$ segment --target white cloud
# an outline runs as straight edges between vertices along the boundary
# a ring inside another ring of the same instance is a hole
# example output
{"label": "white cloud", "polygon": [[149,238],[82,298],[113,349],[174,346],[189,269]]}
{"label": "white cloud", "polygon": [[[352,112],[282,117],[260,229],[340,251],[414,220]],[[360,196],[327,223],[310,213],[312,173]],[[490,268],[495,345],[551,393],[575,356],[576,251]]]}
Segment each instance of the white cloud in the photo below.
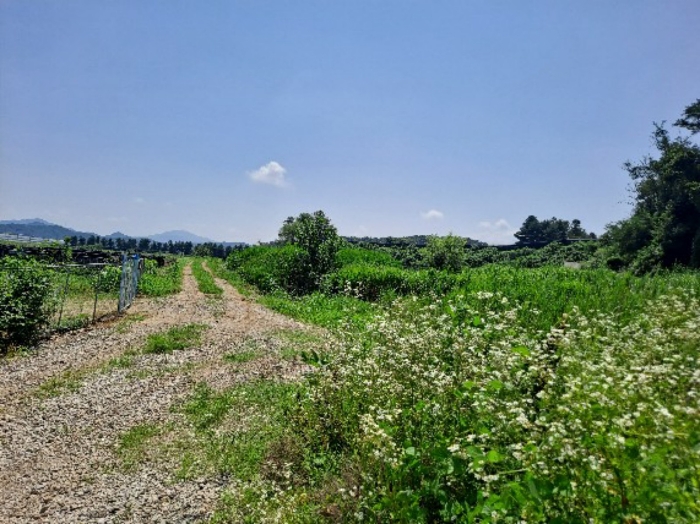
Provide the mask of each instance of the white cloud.
{"label": "white cloud", "polygon": [[421,217],[426,220],[436,220],[434,219],[440,220],[444,218],[444,214],[440,211],[434,209],[428,210],[430,211],[420,213]]}
{"label": "white cloud", "polygon": [[285,178],[287,170],[277,162],[272,161],[267,164],[262,166],[256,170],[248,173],[248,175],[253,182],[273,185],[279,187],[284,187],[289,184]]}
{"label": "white cloud", "polygon": [[484,221],[478,223],[481,228],[493,231],[509,231],[512,229],[509,223],[504,219],[499,219],[494,222]]}
{"label": "white cloud", "polygon": [[484,241],[490,244],[511,244],[515,242],[513,235],[517,230],[510,225],[507,220],[502,218],[494,221],[483,221],[479,222],[479,232],[474,237],[478,240]]}
{"label": "white cloud", "polygon": [[133,199],[133,203],[136,204],[141,205],[146,203],[146,201],[144,198],[140,197],[136,197]]}

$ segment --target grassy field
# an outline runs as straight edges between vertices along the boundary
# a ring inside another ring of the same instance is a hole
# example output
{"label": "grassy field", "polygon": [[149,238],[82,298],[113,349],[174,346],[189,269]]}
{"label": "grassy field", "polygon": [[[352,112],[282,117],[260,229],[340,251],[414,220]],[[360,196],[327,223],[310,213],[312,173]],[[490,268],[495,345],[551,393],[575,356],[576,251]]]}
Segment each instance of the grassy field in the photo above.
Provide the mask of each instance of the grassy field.
{"label": "grassy field", "polygon": [[[411,271],[392,266],[358,264],[355,256],[349,264],[336,270],[316,294],[294,297],[278,291],[254,297],[273,309],[329,330],[331,342],[321,350],[305,353],[302,358],[317,371],[296,387],[291,406],[287,391],[261,407],[275,413],[266,453],[258,454],[256,474],[239,477],[213,522],[566,522],[697,522],[700,518],[700,426],[699,419],[700,275],[695,272],[672,272],[638,277],[602,269],[576,270],[553,266],[530,269],[492,264],[455,274],[432,271]],[[241,274],[218,263],[209,266],[234,285],[241,285]],[[338,287],[339,275],[353,276]]]}

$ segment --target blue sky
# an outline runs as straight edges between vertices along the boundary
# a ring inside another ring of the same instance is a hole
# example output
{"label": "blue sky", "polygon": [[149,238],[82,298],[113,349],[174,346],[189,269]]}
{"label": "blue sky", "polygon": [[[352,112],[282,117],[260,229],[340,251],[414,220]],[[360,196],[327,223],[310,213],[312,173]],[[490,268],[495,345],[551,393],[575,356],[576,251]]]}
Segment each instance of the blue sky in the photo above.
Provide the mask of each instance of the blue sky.
{"label": "blue sky", "polygon": [[351,0],[344,1],[0,0],[0,219],[39,217],[77,229],[106,234],[118,230],[135,236],[181,228],[218,240],[271,241],[285,217],[322,208],[344,235],[457,234],[505,244],[527,216],[579,218],[587,229],[601,233],[606,223],[628,216],[628,177],[621,164],[651,153],[652,121],[674,121],[700,94],[700,1],[625,1],[471,1]]}

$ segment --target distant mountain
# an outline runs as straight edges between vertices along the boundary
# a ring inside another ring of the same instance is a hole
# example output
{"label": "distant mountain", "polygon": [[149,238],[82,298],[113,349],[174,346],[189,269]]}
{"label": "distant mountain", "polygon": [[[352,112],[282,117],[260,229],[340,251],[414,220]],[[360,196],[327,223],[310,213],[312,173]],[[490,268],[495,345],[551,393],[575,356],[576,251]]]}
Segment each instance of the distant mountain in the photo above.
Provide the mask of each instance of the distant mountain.
{"label": "distant mountain", "polygon": [[56,225],[41,219],[36,218],[32,219],[7,220],[0,220],[0,225],[18,224],[23,225]]}
{"label": "distant mountain", "polygon": [[23,219],[25,220],[5,221],[0,221],[0,233],[4,233],[16,235],[22,235],[40,238],[62,240],[67,236],[88,237],[95,235],[95,233],[87,232],[82,232],[69,228],[47,222],[40,219]]}
{"label": "distant mountain", "polygon": [[148,236],[152,241],[165,242],[171,241],[176,242],[191,242],[194,244],[198,244],[212,242],[214,241],[205,237],[199,236],[184,230],[174,230]]}
{"label": "distant mountain", "polygon": [[[87,238],[91,236],[101,236],[91,232],[83,232],[48,222],[42,219],[37,218],[33,219],[0,220],[0,234],[21,235],[40,238],[62,240],[66,237],[74,236]],[[222,244],[226,247],[231,246],[246,245],[245,243],[235,242],[217,242],[205,237],[200,236],[184,230],[173,230],[144,237],[129,236],[119,231],[103,236],[108,239],[122,239],[127,240],[133,238],[148,238],[154,241],[166,243],[170,241],[175,242],[192,242],[192,244],[211,243]]]}
{"label": "distant mountain", "polygon": [[115,239],[128,239],[133,238],[121,232],[117,231],[117,232],[112,233],[103,237],[104,238],[117,240]]}

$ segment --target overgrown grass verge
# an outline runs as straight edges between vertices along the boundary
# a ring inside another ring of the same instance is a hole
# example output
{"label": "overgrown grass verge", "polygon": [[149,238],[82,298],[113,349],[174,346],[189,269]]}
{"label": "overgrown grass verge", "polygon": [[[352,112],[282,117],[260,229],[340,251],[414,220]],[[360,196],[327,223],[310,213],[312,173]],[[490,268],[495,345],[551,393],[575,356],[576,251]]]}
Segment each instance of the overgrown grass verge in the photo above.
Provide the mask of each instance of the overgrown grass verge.
{"label": "overgrown grass verge", "polygon": [[184,266],[187,262],[184,258],[178,258],[175,262],[169,265],[161,267],[149,267],[141,276],[138,289],[141,295],[154,297],[171,295],[180,292],[182,288],[182,274]]}
{"label": "overgrown grass verge", "polygon": [[225,262],[221,259],[217,258],[207,258],[207,264],[209,268],[215,276],[226,281],[235,288],[244,296],[248,297],[255,296],[257,292],[256,288],[243,280],[237,272],[227,269]]}
{"label": "overgrown grass verge", "polygon": [[203,260],[199,258],[195,258],[192,262],[192,271],[198,286],[199,291],[205,294],[210,295],[219,296],[223,294],[223,289],[216,284],[212,275],[212,274],[203,267]]}
{"label": "overgrown grass verge", "polygon": [[377,306],[350,296],[338,295],[330,296],[319,293],[298,297],[292,297],[280,292],[275,294],[259,296],[258,302],[273,310],[303,322],[326,328],[338,328],[342,326],[351,326],[355,329],[363,329],[377,311]]}
{"label": "overgrown grass verge", "polygon": [[180,451],[181,458],[177,476],[183,479],[203,475],[222,475],[243,481],[251,479],[260,474],[268,461],[271,446],[284,432],[284,414],[295,398],[296,385],[264,380],[239,385],[221,392],[214,391],[205,384],[199,384],[189,399],[174,409],[184,414],[193,435],[175,445]]}
{"label": "overgrown grass verge", "polygon": [[149,354],[158,354],[169,353],[173,351],[186,349],[198,346],[201,342],[201,335],[207,326],[200,324],[189,324],[181,326],[176,326],[162,332],[149,335],[143,348],[143,352]]}

